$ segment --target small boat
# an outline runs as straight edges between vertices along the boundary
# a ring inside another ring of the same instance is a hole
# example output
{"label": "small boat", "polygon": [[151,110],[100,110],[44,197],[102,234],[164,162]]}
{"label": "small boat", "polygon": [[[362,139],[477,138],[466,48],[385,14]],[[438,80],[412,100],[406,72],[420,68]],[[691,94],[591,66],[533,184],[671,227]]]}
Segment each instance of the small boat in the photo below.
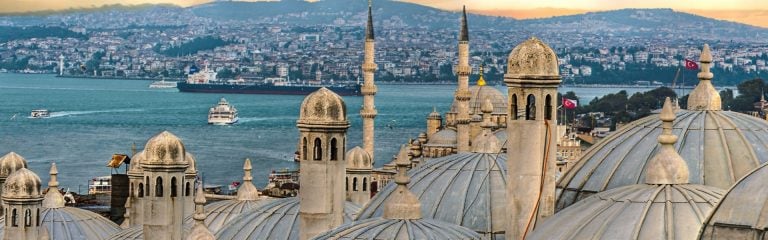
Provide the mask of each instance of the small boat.
{"label": "small boat", "polygon": [[29,118],[46,118],[50,117],[50,114],[48,110],[44,109],[37,109],[31,111]]}
{"label": "small boat", "polygon": [[88,192],[88,194],[92,195],[99,194],[107,194],[111,193],[111,176],[99,176],[101,177],[96,177],[89,181]]}
{"label": "small boat", "polygon": [[176,88],[177,86],[177,82],[173,81],[164,81],[164,79],[160,80],[162,81],[156,81],[150,84],[149,87],[150,88],[166,89],[167,88]]}
{"label": "small boat", "polygon": [[211,108],[210,108],[208,116],[208,123],[215,125],[227,125],[236,123],[239,120],[237,110],[234,106],[230,105],[224,98],[221,98],[217,105]]}

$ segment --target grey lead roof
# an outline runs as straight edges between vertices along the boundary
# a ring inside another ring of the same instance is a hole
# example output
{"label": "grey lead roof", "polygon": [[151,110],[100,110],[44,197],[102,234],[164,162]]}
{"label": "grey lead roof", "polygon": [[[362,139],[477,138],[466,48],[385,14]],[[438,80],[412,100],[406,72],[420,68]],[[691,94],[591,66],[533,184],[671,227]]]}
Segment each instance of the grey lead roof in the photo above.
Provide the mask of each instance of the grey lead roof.
{"label": "grey lead roof", "polygon": [[700,239],[704,240],[729,238],[750,239],[763,239],[768,229],[768,216],[766,212],[768,208],[768,178],[768,167],[764,165],[746,176],[730,189],[720,202],[705,225]]}
{"label": "grey lead roof", "polygon": [[[259,200],[225,200],[214,202],[205,206],[206,217],[204,221],[209,230],[213,233],[215,233],[222,228],[229,224],[231,220],[242,214],[262,206],[274,200],[272,199],[263,199]],[[194,220],[191,215],[184,218],[184,225],[194,225]]]}
{"label": "grey lead roof", "polygon": [[[768,160],[768,122],[745,114],[727,111],[694,111],[678,110],[672,132],[680,138],[674,146],[687,163],[690,173],[690,183],[707,185],[727,189],[740,178]],[[559,198],[555,207],[560,210],[595,193],[623,186],[645,183],[645,167],[658,149],[657,138],[661,132],[661,122],[656,114],[633,122],[617,131],[588,150],[579,161],[557,184]]]}
{"label": "grey lead roof", "polygon": [[[43,208],[41,212],[41,225],[47,228],[50,238],[54,240],[61,239],[106,239],[113,234],[122,231],[120,227],[111,221],[95,213],[90,211],[72,207],[64,207],[60,208]],[[5,218],[0,217],[0,236],[4,234]]]}
{"label": "grey lead roof", "polygon": [[393,219],[374,218],[345,224],[328,232],[315,237],[314,240],[337,239],[353,239],[402,240],[414,239],[427,240],[440,240],[449,239],[453,240],[472,239],[480,240],[484,238],[473,231],[469,229],[455,225],[429,219],[415,219],[411,220]]}

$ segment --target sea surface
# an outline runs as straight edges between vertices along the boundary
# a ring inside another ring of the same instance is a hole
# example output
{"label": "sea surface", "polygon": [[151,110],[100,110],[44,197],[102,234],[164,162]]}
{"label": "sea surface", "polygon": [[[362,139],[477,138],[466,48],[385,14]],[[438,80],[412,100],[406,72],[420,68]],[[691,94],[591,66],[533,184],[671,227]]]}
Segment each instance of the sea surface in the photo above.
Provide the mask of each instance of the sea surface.
{"label": "sea surface", "polygon": [[[166,129],[181,138],[187,150],[196,157],[198,169],[208,184],[226,185],[234,181],[241,181],[243,160],[250,157],[253,164],[254,183],[260,188],[266,186],[268,174],[274,170],[299,167],[291,160],[297,144],[298,131],[295,125],[300,105],[305,96],[183,93],[172,90],[148,89],[151,81],[135,80],[113,80],[58,78],[52,75],[33,75],[2,73],[0,77],[0,154],[15,151],[26,158],[32,170],[38,174],[46,186],[50,162],[56,162],[59,171],[58,180],[62,187],[81,193],[87,192],[88,181],[94,177],[110,175],[114,171],[124,173],[126,168],[112,169],[105,166],[114,153],[130,154],[133,142],[140,151],[149,138]],[[442,113],[449,109],[455,87],[450,85],[380,85],[375,100],[378,113],[376,120],[376,167],[389,162],[400,146],[409,138],[415,138],[425,127],[425,118],[434,106]],[[223,96],[239,110],[240,122],[230,126],[213,126],[207,124],[207,112]],[[348,132],[348,149],[361,144],[362,133],[359,109],[362,103],[362,97],[345,97],[351,126]],[[579,104],[586,104],[590,99],[623,90],[619,88],[562,88],[560,92],[573,91],[584,100]],[[28,119],[29,111],[40,108],[49,109],[52,118],[42,119]],[[651,89],[631,88],[628,92],[646,91]]]}

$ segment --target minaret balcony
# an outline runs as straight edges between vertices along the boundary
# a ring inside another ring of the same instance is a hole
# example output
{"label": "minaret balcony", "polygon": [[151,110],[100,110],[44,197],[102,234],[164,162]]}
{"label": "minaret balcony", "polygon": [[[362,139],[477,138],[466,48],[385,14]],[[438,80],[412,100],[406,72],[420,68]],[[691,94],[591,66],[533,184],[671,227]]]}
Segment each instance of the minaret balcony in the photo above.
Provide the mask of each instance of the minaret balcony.
{"label": "minaret balcony", "polygon": [[375,109],[367,109],[363,108],[365,109],[361,109],[360,114],[362,118],[374,118],[377,114],[377,110]]}
{"label": "minaret balcony", "polygon": [[377,91],[377,86],[376,86],[372,84],[371,85],[363,84],[361,87],[361,94],[364,95],[375,95]]}
{"label": "minaret balcony", "polygon": [[471,71],[471,67],[468,65],[464,65],[466,66],[458,65],[460,66],[456,66],[457,71],[456,69],[458,75],[469,75]]}

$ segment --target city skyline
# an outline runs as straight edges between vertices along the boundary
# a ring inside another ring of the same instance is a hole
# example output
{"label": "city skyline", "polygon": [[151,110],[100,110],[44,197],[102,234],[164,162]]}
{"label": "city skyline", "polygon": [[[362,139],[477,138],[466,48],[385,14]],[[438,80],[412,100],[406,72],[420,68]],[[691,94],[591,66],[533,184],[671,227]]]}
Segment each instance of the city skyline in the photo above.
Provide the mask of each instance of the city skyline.
{"label": "city skyline", "polygon": [[[724,2],[715,0],[693,1],[674,1],[652,0],[640,2],[625,0],[612,1],[598,0],[579,0],[575,1],[557,0],[546,0],[533,2],[520,0],[509,0],[502,3],[491,0],[405,0],[403,1],[449,10],[457,10],[466,4],[470,13],[511,17],[521,19],[542,18],[578,14],[595,11],[602,11],[629,8],[670,8],[680,11],[717,19],[731,21],[763,27],[768,27],[768,2],[757,0],[737,0]],[[74,9],[84,9],[116,4],[130,5],[149,4],[171,4],[186,7],[212,2],[211,0],[130,0],[126,1],[114,0],[97,0],[93,1],[69,0],[36,1],[24,0],[10,0],[9,4],[0,5],[0,13],[16,13]]]}

